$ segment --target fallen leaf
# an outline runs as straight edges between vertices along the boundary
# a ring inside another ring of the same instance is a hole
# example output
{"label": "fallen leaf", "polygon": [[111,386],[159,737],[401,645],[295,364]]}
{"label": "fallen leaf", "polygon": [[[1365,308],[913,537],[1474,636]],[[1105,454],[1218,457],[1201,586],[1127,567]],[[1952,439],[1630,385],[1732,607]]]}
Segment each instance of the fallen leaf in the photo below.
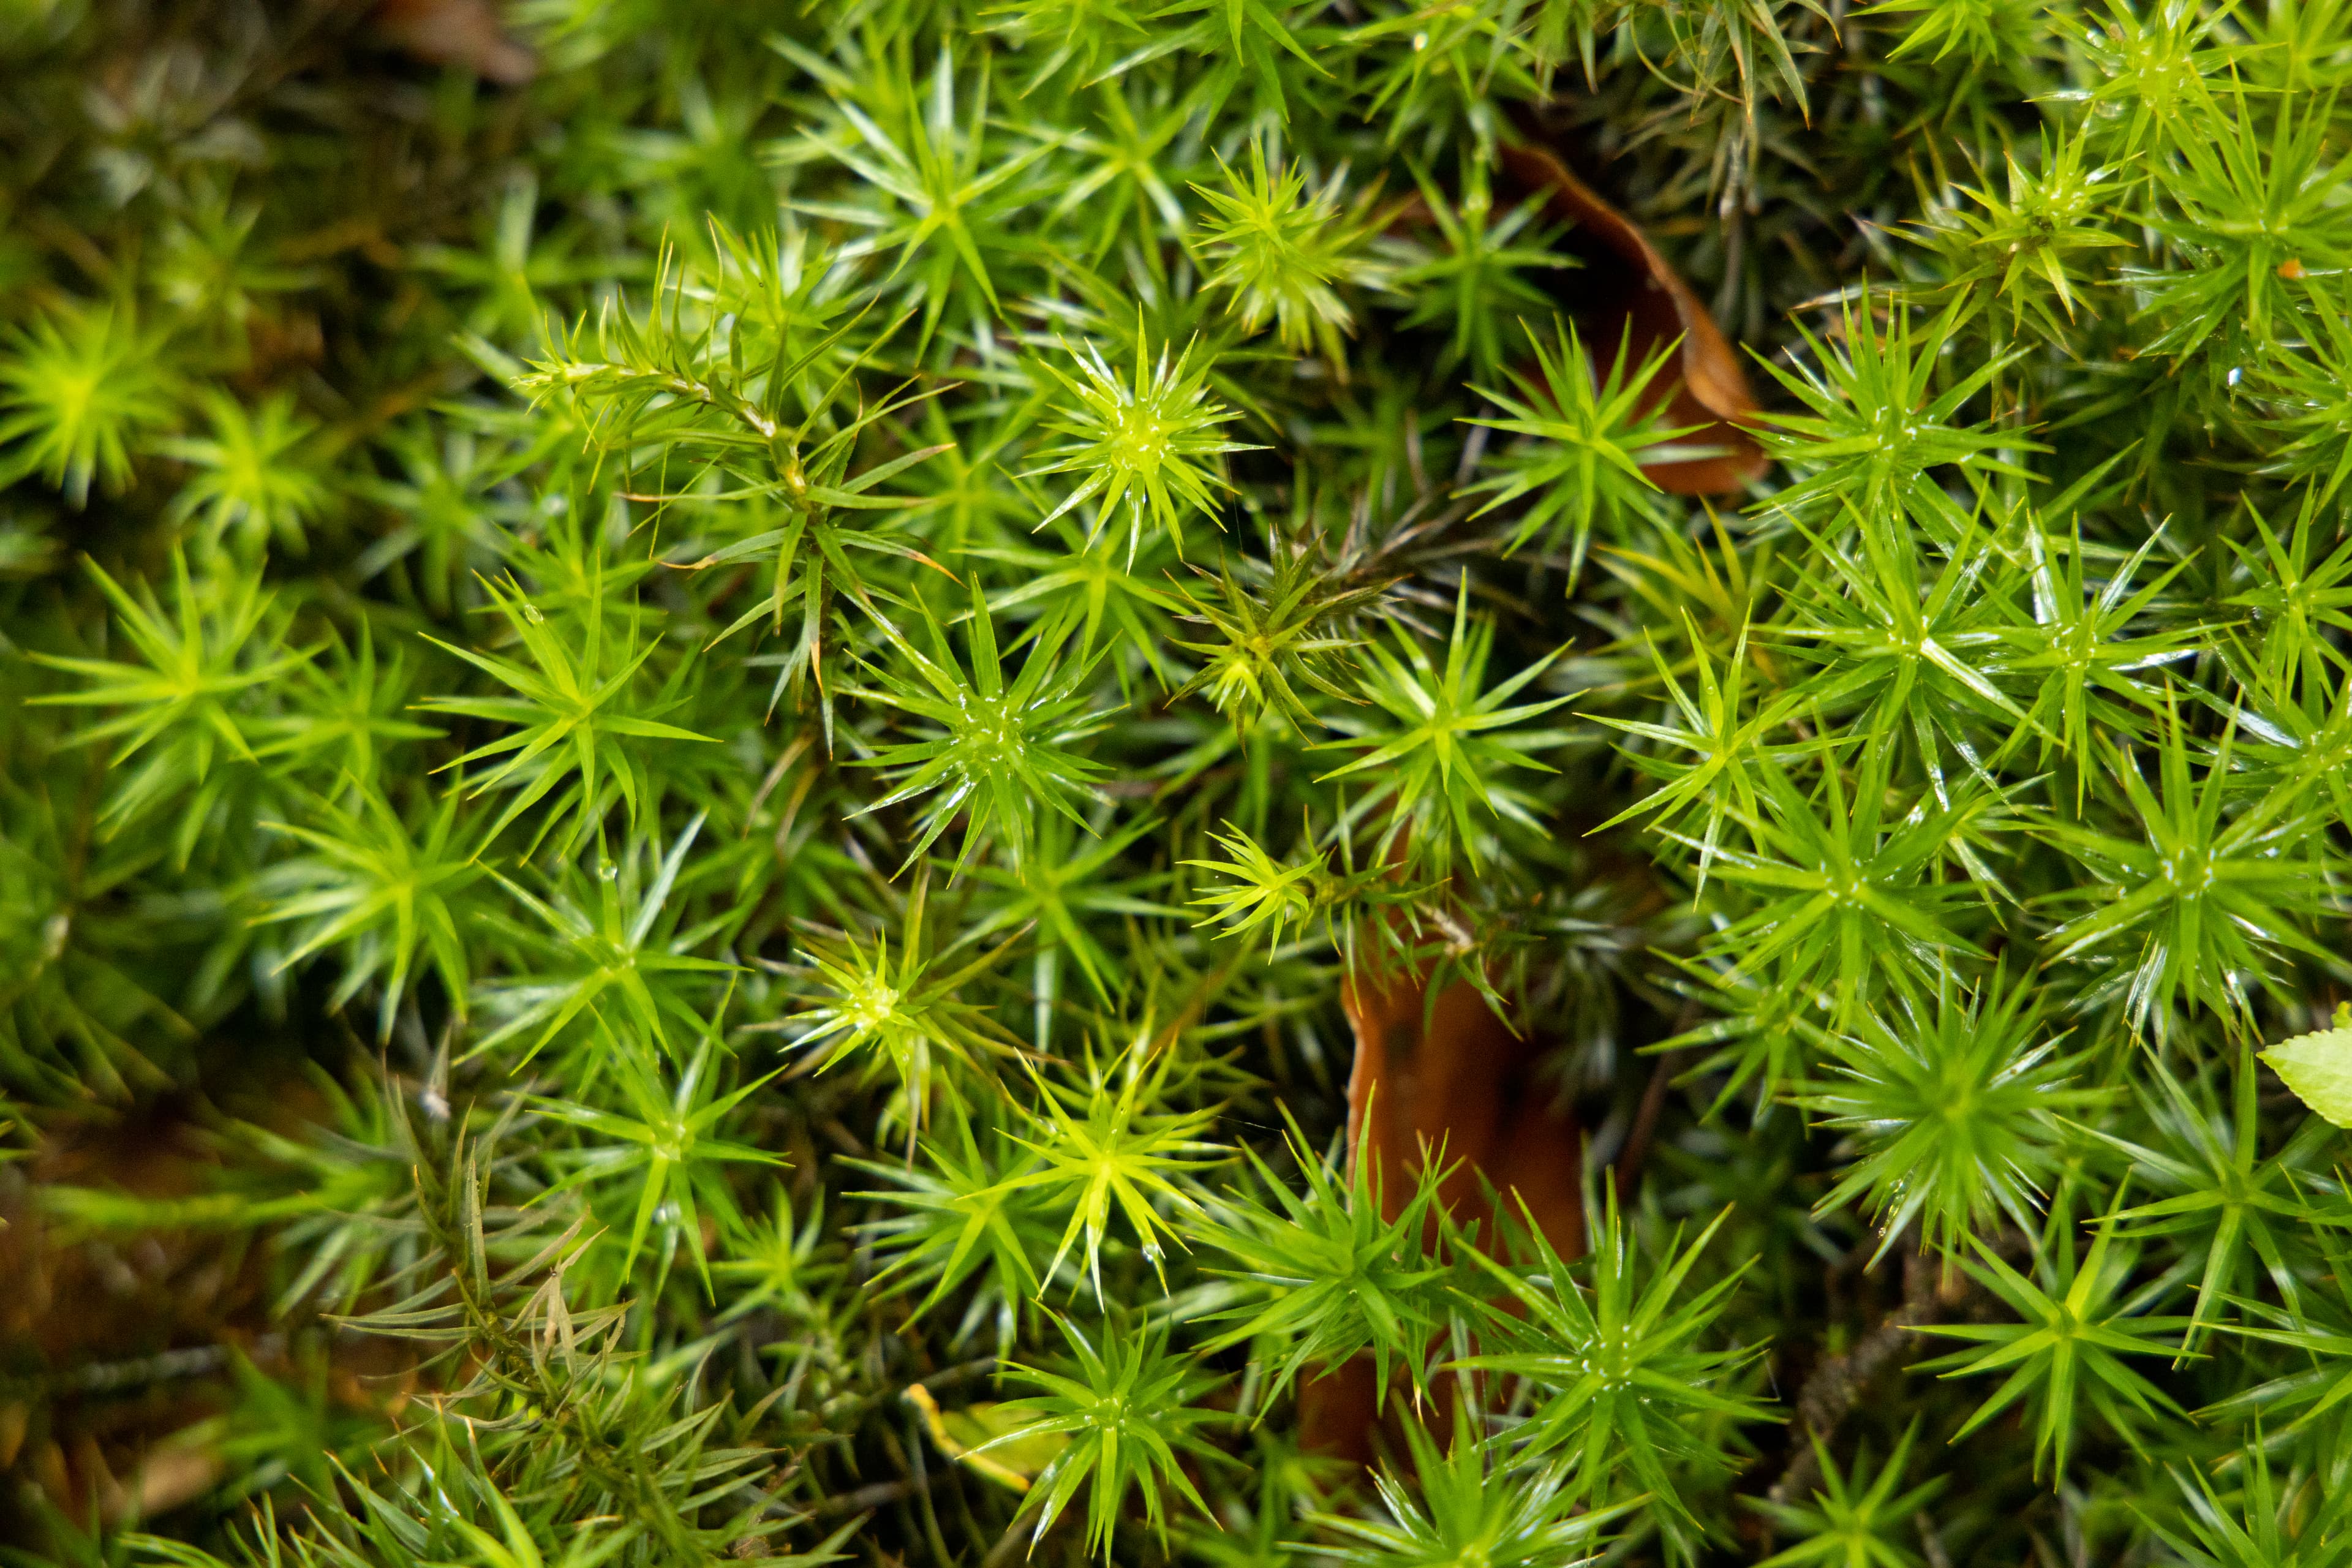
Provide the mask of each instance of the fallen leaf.
{"label": "fallen leaf", "polygon": [[1025,1492],[1037,1474],[1066,1446],[1067,1436],[1059,1432],[1012,1437],[1022,1423],[1022,1415],[997,1404],[981,1401],[957,1410],[942,1411],[926,1386],[915,1383],[905,1391],[904,1397],[919,1411],[935,1446],[947,1457],[1017,1492]]}
{"label": "fallen leaf", "polygon": [[1625,343],[1629,361],[1638,365],[1679,338],[1677,375],[1659,377],[1654,387],[1657,401],[1668,403],[1669,424],[1701,427],[1685,439],[1688,444],[1721,448],[1719,455],[1645,465],[1644,471],[1663,490],[1684,495],[1734,493],[1764,472],[1768,460],[1746,427],[1756,423],[1757,406],[1740,359],[1698,298],[1634,223],[1582,182],[1554,153],[1535,145],[1500,147],[1502,171],[1524,191],[1547,193],[1549,216],[1573,225],[1568,243],[1585,251],[1587,265],[1572,275],[1579,300],[1573,310],[1588,345]]}
{"label": "fallen leaf", "polygon": [[121,1500],[121,1511],[110,1515],[110,1521],[152,1519],[201,1498],[218,1483],[226,1469],[222,1458],[208,1447],[172,1446],[151,1454],[136,1471]]}
{"label": "fallen leaf", "polygon": [[1442,1146],[1447,1162],[1459,1162],[1440,1184],[1440,1199],[1458,1218],[1478,1217],[1482,1177],[1504,1195],[1518,1194],[1548,1237],[1566,1252],[1581,1251],[1583,1226],[1580,1195],[1581,1134],[1572,1117],[1533,1080],[1539,1042],[1515,1035],[1468,981],[1454,982],[1429,1008],[1423,985],[1411,975],[1397,975],[1382,983],[1352,983],[1342,996],[1358,1047],[1349,1089],[1350,1145],[1384,1165],[1384,1205],[1393,1215],[1408,1197],[1424,1150]]}
{"label": "fallen leaf", "polygon": [[373,25],[387,42],[427,64],[463,67],[487,80],[504,86],[520,86],[534,79],[539,64],[533,52],[506,33],[492,0],[379,0],[373,14]]}
{"label": "fallen leaf", "polygon": [[[1488,1184],[1517,1217],[1520,1205],[1562,1257],[1580,1256],[1586,1241],[1581,1196],[1583,1133],[1570,1111],[1535,1079],[1541,1044],[1515,1034],[1467,981],[1451,984],[1430,1007],[1424,984],[1414,974],[1400,973],[1381,980],[1354,979],[1341,995],[1357,1043],[1349,1091],[1349,1145],[1379,1166],[1384,1216],[1393,1219],[1413,1191],[1412,1174],[1429,1154],[1439,1154],[1449,1168],[1439,1186],[1440,1200],[1458,1222],[1478,1222],[1482,1237],[1491,1237],[1496,1226],[1486,1195]],[[1360,1358],[1308,1383],[1301,1395],[1305,1446],[1364,1464],[1371,1459],[1380,1415],[1370,1363]]]}

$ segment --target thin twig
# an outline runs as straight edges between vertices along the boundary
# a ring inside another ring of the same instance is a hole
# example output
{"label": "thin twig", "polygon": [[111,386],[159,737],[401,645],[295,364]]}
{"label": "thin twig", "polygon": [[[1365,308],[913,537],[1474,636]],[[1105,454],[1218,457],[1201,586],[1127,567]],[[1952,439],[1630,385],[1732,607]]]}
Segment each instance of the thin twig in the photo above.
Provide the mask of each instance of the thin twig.
{"label": "thin twig", "polygon": [[1621,1206],[1628,1205],[1648,1153],[1665,1094],[1678,1068],[1684,1051],[1678,1049],[1663,1053],[1656,1060],[1632,1127],[1612,1169],[1616,1195]]}
{"label": "thin twig", "polygon": [[1907,1253],[1904,1264],[1905,1300],[1844,1353],[1822,1360],[1808,1377],[1796,1398],[1790,1462],[1767,1494],[1777,1503],[1803,1499],[1822,1479],[1813,1438],[1825,1444],[1878,1376],[1891,1367],[1906,1363],[1914,1351],[1916,1328],[1938,1319],[1966,1294],[1945,1279],[1939,1264],[1921,1252]]}
{"label": "thin twig", "polygon": [[939,1476],[927,1475],[921,1479],[911,1478],[873,1484],[849,1492],[834,1495],[818,1503],[806,1516],[812,1519],[824,1519],[869,1510],[927,1492],[939,1484]]}

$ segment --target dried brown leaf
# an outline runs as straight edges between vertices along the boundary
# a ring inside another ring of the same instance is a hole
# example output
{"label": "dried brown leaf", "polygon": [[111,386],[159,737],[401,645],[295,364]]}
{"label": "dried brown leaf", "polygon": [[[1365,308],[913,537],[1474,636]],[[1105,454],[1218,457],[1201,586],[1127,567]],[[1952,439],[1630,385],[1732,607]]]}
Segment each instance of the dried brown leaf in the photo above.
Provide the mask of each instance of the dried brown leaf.
{"label": "dried brown leaf", "polygon": [[1583,253],[1587,265],[1575,275],[1575,315],[1586,342],[1596,350],[1623,342],[1630,360],[1638,364],[1679,339],[1676,374],[1653,384],[1673,426],[1698,427],[1689,443],[1722,449],[1719,455],[1646,466],[1645,472],[1662,489],[1679,495],[1733,493],[1763,473],[1768,461],[1747,427],[1756,423],[1757,406],[1740,359],[1705,306],[1638,226],[1575,175],[1555,153],[1539,147],[1505,145],[1499,150],[1503,173],[1525,193],[1546,193],[1549,216],[1573,224],[1570,243]]}
{"label": "dried brown leaf", "polygon": [[[1379,1168],[1385,1216],[1392,1219],[1413,1192],[1412,1176],[1426,1159],[1438,1159],[1446,1171],[1439,1188],[1441,1200],[1457,1222],[1478,1224],[1483,1243],[1492,1245],[1496,1216],[1486,1204],[1489,1186],[1517,1218],[1520,1205],[1562,1256],[1579,1256],[1586,1244],[1581,1198],[1582,1132],[1571,1111],[1537,1080],[1540,1042],[1516,1035],[1468,982],[1455,982],[1439,993],[1432,1007],[1422,979],[1402,973],[1380,978],[1359,976],[1343,990],[1342,1001],[1355,1035],[1356,1050],[1349,1090],[1349,1144]],[[1301,1398],[1306,1446],[1361,1463],[1371,1459],[1380,1415],[1370,1363],[1360,1359],[1308,1384]]]}
{"label": "dried brown leaf", "polygon": [[531,50],[507,34],[493,0],[379,0],[373,17],[376,29],[388,42],[427,64],[465,67],[484,79],[505,86],[520,86],[537,75],[538,59]]}

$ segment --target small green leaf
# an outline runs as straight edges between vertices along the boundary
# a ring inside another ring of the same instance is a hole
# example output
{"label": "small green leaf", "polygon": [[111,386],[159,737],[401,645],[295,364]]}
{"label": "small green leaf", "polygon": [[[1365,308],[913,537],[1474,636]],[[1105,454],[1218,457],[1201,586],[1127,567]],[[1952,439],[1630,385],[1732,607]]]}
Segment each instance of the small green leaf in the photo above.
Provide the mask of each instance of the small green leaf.
{"label": "small green leaf", "polygon": [[918,1383],[908,1387],[904,1397],[919,1411],[935,1445],[946,1455],[988,1479],[1018,1492],[1027,1492],[1034,1478],[1068,1447],[1068,1434],[1056,1432],[1035,1434],[1020,1430],[1026,1425],[1021,1414],[1007,1405],[980,1401],[959,1410],[940,1410],[926,1387]]}
{"label": "small green leaf", "polygon": [[2338,1004],[2331,1028],[2298,1036],[2259,1054],[2260,1059],[2276,1072],[2286,1087],[2314,1112],[2337,1128],[2352,1128],[2352,1004]]}

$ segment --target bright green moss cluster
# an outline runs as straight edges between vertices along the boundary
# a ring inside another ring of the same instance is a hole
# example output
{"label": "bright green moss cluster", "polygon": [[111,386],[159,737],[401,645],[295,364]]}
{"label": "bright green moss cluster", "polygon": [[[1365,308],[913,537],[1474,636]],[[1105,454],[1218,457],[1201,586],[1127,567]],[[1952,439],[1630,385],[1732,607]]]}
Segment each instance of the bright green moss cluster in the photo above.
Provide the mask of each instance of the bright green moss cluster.
{"label": "bright green moss cluster", "polygon": [[[2262,1046],[2321,1027],[2352,981],[2352,6],[2340,0],[519,0],[513,7],[0,3],[0,1292],[45,1305],[0,1320],[0,1531],[36,1562],[515,1568],[739,1560],[1552,1568],[1570,1563],[2332,1564],[2352,1560],[2352,1221],[2338,1138],[2256,1063]],[[1449,1209],[1436,1173],[1348,1158],[1350,975],[1469,983],[1545,1051],[1538,1079],[1472,1092],[1558,1099],[1588,1131],[1583,1237]],[[1588,306],[1629,283],[1501,155],[1529,141],[1559,152],[1647,231],[1749,360],[1763,477],[1709,499],[1653,483],[1708,437],[1669,416],[1677,359],[1639,357]],[[1370,1474],[1301,1447],[1319,1377],[1360,1356],[1400,1413]]]}

